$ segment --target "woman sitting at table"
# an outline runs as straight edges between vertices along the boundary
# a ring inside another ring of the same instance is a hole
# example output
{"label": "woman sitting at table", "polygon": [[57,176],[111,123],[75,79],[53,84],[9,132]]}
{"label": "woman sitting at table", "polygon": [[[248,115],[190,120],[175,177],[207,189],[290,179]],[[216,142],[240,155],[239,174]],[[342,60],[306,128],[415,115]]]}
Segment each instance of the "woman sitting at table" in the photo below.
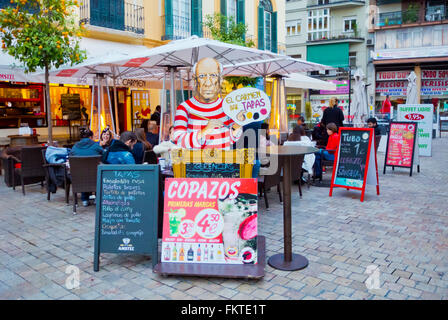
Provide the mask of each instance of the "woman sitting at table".
{"label": "woman sitting at table", "polygon": [[108,125],[107,127],[101,132],[99,141],[99,145],[104,149],[105,149],[109,148],[112,143],[113,139],[113,135]]}
{"label": "woman sitting at table", "polygon": [[[302,125],[298,125],[294,127],[293,132],[288,138],[288,139],[284,144],[285,146],[290,145],[294,145],[307,146],[314,147],[316,143],[311,140],[306,134],[305,129]],[[315,161],[315,154],[308,154],[304,156],[304,160],[302,166],[303,169],[313,175],[313,165]]]}
{"label": "woman sitting at table", "polygon": [[[93,140],[93,133],[90,129],[86,128],[80,128],[80,136],[81,140],[75,144],[71,150],[70,155],[75,156],[89,156],[102,155],[103,151],[103,148]],[[81,200],[84,207],[87,207],[89,204],[89,200],[91,193],[87,192],[83,192],[81,195]]]}
{"label": "woman sitting at table", "polygon": [[172,125],[169,129],[169,135],[170,139],[166,141],[164,141],[154,147],[153,150],[156,154],[161,154],[162,158],[164,158],[169,164],[171,159],[170,154],[171,150],[181,148],[172,142],[173,138],[173,132],[174,127]]}
{"label": "woman sitting at table", "polygon": [[327,145],[325,149],[321,149],[315,153],[316,159],[315,157],[314,170],[315,174],[314,179],[320,179],[322,176],[322,167],[321,163],[322,159],[327,160],[334,161],[334,154],[338,148],[339,140],[338,127],[333,123],[329,123],[326,127],[328,136],[329,136]]}
{"label": "woman sitting at table", "polygon": [[137,137],[137,142],[133,147],[131,152],[135,160],[136,165],[137,164],[142,164],[144,159],[145,151],[149,151],[152,150],[152,146],[146,139],[146,135],[143,128],[138,128],[134,131]]}

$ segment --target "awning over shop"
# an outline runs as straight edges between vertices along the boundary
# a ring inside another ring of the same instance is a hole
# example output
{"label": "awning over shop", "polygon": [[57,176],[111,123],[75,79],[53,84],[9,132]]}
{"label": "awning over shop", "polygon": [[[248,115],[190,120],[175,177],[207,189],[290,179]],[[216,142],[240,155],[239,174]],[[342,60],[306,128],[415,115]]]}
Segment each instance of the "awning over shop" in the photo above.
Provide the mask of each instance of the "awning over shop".
{"label": "awning over shop", "polygon": [[349,66],[349,43],[336,43],[332,44],[325,44],[319,45],[307,46],[307,60],[317,63],[331,66],[336,68],[340,67],[344,68]]}

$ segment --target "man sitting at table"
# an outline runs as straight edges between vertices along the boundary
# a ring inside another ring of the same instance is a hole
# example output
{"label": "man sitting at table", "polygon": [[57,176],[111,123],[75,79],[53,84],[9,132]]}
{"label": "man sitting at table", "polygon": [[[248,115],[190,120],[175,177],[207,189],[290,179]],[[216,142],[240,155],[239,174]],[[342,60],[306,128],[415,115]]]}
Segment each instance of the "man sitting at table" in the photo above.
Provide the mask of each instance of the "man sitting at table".
{"label": "man sitting at table", "polygon": [[241,137],[242,133],[241,127],[237,124],[224,113],[222,106],[223,100],[220,96],[222,77],[222,67],[220,63],[212,58],[203,58],[194,65],[193,70],[193,75],[195,86],[194,96],[181,104],[177,108],[175,118],[173,138],[175,143],[180,147],[190,149],[200,149],[211,148],[228,149]]}
{"label": "man sitting at table", "polygon": [[109,164],[135,164],[135,160],[131,152],[133,147],[137,141],[137,137],[135,133],[128,131],[124,131],[120,136],[120,140],[114,140],[109,148],[105,153],[103,157],[103,162]]}

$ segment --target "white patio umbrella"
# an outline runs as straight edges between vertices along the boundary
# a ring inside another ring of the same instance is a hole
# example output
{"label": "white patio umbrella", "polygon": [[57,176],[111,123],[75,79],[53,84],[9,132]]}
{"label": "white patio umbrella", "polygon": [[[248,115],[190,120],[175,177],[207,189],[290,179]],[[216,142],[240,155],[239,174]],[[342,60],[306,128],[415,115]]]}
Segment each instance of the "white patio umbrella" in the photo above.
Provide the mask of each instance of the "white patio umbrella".
{"label": "white patio umbrella", "polygon": [[[124,57],[101,59],[104,61],[87,61],[77,66],[53,72],[54,76],[81,78],[90,77],[97,73],[108,74],[112,79],[131,78],[150,78],[157,81],[163,81],[163,88],[167,89],[166,82],[167,74],[169,75],[170,87],[175,88],[176,72],[182,74],[178,81],[182,82],[183,78],[191,79],[190,69],[199,60],[205,57],[212,57],[219,61],[224,67],[224,75],[245,75],[254,77],[259,76],[265,77],[273,74],[284,75],[295,72],[303,72],[329,69],[330,67],[300,60],[262,50],[235,45],[194,36],[186,39],[173,41],[165,45],[149,49],[144,49],[128,54]],[[166,111],[171,112],[171,122],[174,122],[175,96],[174,90],[170,90],[170,110],[167,109],[165,98],[163,93],[162,114]]]}
{"label": "white patio umbrella", "polygon": [[369,112],[368,107],[367,99],[365,82],[363,80],[365,76],[361,68],[358,68],[355,72],[354,76],[353,95],[352,105],[353,115],[353,122],[355,127],[362,127],[366,120]]}
{"label": "white patio umbrella", "polygon": [[287,88],[299,88],[304,89],[323,90],[336,91],[336,84],[331,82],[321,80],[311,77],[305,75],[300,73],[293,73],[288,75],[285,79],[285,84]]}
{"label": "white patio umbrella", "polygon": [[417,88],[416,81],[417,77],[414,71],[412,71],[409,75],[407,79],[408,80],[407,91],[406,104],[417,104],[419,103],[417,97]]}

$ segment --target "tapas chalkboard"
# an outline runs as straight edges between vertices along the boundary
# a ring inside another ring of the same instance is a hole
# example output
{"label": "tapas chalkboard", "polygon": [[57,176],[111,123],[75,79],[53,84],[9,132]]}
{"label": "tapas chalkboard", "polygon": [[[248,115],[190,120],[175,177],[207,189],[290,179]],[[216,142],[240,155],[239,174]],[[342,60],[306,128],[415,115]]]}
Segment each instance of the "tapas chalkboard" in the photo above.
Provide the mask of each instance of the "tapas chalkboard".
{"label": "tapas chalkboard", "polygon": [[61,106],[63,118],[69,120],[80,120],[81,118],[81,108],[80,95],[78,94],[62,94],[61,97]]}
{"label": "tapas chalkboard", "polygon": [[99,271],[99,253],[150,254],[152,259],[153,266],[157,264],[158,254],[157,229],[159,184],[153,181],[158,181],[159,170],[157,165],[98,165],[96,220],[95,229],[94,271]]}
{"label": "tapas chalkboard", "polygon": [[379,183],[377,169],[377,163],[374,142],[374,129],[364,128],[349,128],[341,127],[339,130],[339,144],[334,163],[332,179],[330,190],[330,196],[332,196],[333,187],[342,187],[350,189],[362,190],[361,201],[363,201],[366,183],[376,183],[377,187],[377,193],[379,196]]}
{"label": "tapas chalkboard", "polygon": [[418,130],[417,122],[391,122],[387,143],[383,174],[386,174],[386,166],[410,168],[410,176],[412,176],[414,162],[416,159],[417,169],[420,173],[420,168],[418,158],[419,154],[418,151],[418,147],[416,143]]}

